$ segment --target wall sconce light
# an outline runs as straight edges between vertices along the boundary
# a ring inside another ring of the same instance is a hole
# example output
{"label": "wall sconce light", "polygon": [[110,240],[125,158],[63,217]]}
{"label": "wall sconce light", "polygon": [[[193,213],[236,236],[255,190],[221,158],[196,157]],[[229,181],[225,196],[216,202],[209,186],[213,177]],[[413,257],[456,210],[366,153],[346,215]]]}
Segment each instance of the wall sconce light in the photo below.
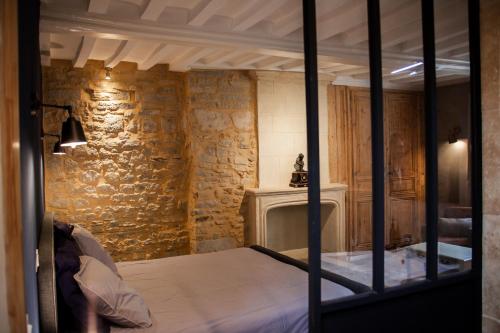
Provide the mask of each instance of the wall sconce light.
{"label": "wall sconce light", "polygon": [[66,153],[63,147],[61,147],[60,140],[58,140],[55,144],[53,150],[53,155],[66,155]]}
{"label": "wall sconce light", "polygon": [[80,121],[75,118],[72,113],[72,107],[69,105],[59,106],[61,105],[47,104],[42,104],[42,106],[49,107],[66,110],[70,116],[63,123],[60,141],[58,141],[60,148],[69,147],[73,148],[79,145],[88,144]]}
{"label": "wall sconce light", "polygon": [[450,130],[448,136],[448,140],[449,144],[452,144],[457,142],[462,132],[460,127],[458,125]]}
{"label": "wall sconce light", "polygon": [[111,80],[111,70],[113,70],[109,67],[105,67],[105,79],[107,80]]}
{"label": "wall sconce light", "polygon": [[47,133],[43,133],[42,137],[44,138],[48,136],[57,138],[57,140],[55,144],[54,145],[52,153],[54,155],[65,155],[66,153],[65,149],[62,146],[61,148],[60,140],[60,136],[58,135]]}

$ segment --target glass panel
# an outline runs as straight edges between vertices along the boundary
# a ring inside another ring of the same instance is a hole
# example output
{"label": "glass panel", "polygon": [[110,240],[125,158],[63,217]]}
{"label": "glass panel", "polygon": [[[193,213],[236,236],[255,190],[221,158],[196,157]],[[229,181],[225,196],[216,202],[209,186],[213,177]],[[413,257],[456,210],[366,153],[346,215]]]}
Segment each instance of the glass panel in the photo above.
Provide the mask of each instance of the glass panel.
{"label": "glass panel", "polygon": [[[372,284],[372,188],[371,119],[367,11],[367,2],[363,0],[348,1],[342,0],[317,0],[318,53],[320,141],[322,224],[321,247],[322,269],[346,277],[355,282],[365,285],[367,290]],[[333,290],[323,287],[323,300],[329,297]]]}
{"label": "glass panel", "polygon": [[471,268],[472,251],[471,246],[472,221],[471,208],[470,151],[470,94],[469,78],[470,72],[469,57],[467,0],[452,0],[447,8],[440,8],[438,1],[435,5],[436,62],[437,86],[438,140],[439,213],[438,228],[438,247],[440,274],[452,271],[463,271]]}
{"label": "glass panel", "polygon": [[[426,275],[425,240],[425,169],[424,113],[423,92],[424,85],[423,60],[423,45],[421,19],[421,0],[411,0],[409,1],[381,1],[381,27],[383,56],[384,114],[385,180],[385,285],[389,287],[423,279]],[[422,246],[425,251],[418,251]]]}
{"label": "glass panel", "polygon": [[[268,49],[255,49],[262,54],[249,64],[254,70],[256,81],[256,97],[258,145],[258,166],[259,184],[250,216],[255,213],[255,219],[249,218],[250,235],[257,234],[249,244],[257,244],[293,258],[307,262],[308,236],[308,221],[307,210],[308,206],[307,187],[290,187],[290,183],[295,164],[307,169],[307,136],[303,46],[302,21],[303,12],[301,0],[293,0],[283,3],[272,1],[273,12],[259,15],[267,15],[265,20],[245,31],[248,34],[260,34],[262,40],[269,44]],[[277,46],[286,48],[280,51]],[[251,10],[247,15],[253,15]],[[259,7],[253,6],[254,11]]]}

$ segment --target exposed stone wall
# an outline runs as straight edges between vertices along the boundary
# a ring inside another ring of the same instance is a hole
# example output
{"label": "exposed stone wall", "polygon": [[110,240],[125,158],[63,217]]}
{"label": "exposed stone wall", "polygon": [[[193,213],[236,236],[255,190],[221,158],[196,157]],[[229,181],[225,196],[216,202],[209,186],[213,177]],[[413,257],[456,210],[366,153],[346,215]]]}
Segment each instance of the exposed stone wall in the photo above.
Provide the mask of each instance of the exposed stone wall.
{"label": "exposed stone wall", "polygon": [[191,175],[188,222],[191,234],[191,252],[206,252],[244,245],[244,205],[242,206],[245,187],[255,187],[257,183],[257,150],[256,127],[256,81],[247,72],[235,71],[194,71],[189,73],[186,85],[186,91],[188,98],[186,112],[186,127],[189,133],[191,157]]}
{"label": "exposed stone wall", "polygon": [[[147,71],[138,71],[132,63],[122,63],[113,70],[111,80],[104,80],[103,62],[91,61],[82,69],[73,68],[69,61],[53,61],[51,67],[44,69],[44,103],[69,104],[74,107],[77,118],[81,119],[89,144],[70,150],[66,156],[50,155],[56,138],[46,137],[46,205],[60,220],[82,224],[98,237],[116,260],[144,259],[215,250],[244,245],[242,202],[245,186],[256,186],[257,147],[255,121],[255,82],[246,72],[206,71],[183,73],[168,72],[166,65],[158,65]],[[46,133],[59,133],[66,114],[46,107],[44,123]]]}
{"label": "exposed stone wall", "polygon": [[481,64],[482,86],[483,170],[483,291],[483,333],[495,333],[500,332],[500,227],[500,141],[498,131],[500,123],[500,0],[481,0]]}
{"label": "exposed stone wall", "polygon": [[[44,68],[44,101],[48,103],[73,105],[76,115],[81,119],[89,144],[70,150],[66,156],[50,155],[55,139],[48,137],[45,149],[46,179],[46,201],[47,209],[56,213],[56,217],[65,221],[80,223],[97,236],[116,259],[127,260],[185,254],[189,252],[189,236],[186,224],[186,199],[187,168],[182,158],[185,140],[180,124],[184,98],[184,74],[169,72],[166,66],[157,66],[146,72],[137,70],[133,64],[122,63],[112,71],[112,80],[104,80],[103,62],[89,62],[84,69],[74,69],[69,61],[53,61],[51,68]],[[46,133],[60,133],[62,119],[66,117],[64,112],[46,108],[44,123]]]}

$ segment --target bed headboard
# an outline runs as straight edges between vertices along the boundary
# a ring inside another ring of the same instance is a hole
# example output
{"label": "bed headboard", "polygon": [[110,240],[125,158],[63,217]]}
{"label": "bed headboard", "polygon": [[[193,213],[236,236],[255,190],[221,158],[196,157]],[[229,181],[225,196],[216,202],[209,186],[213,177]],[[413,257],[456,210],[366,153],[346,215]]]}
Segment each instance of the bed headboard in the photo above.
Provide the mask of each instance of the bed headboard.
{"label": "bed headboard", "polygon": [[39,256],[39,267],[37,275],[38,283],[39,308],[41,332],[44,333],[57,333],[57,299],[55,273],[54,248],[53,215],[52,213],[46,212],[43,220],[38,248]]}

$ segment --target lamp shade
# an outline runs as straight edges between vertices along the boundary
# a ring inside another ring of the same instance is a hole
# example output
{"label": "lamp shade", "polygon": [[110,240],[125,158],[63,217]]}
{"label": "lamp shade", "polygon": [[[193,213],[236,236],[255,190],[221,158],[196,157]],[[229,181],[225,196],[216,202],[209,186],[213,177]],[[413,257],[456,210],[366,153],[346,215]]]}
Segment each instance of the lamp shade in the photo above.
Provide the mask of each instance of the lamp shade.
{"label": "lamp shade", "polygon": [[63,147],[61,147],[61,144],[59,140],[55,143],[53,151],[54,156],[55,155],[65,155],[66,153]]}
{"label": "lamp shade", "polygon": [[76,120],[71,114],[63,124],[62,127],[61,140],[61,144],[60,142],[61,147],[74,147],[79,145],[88,144],[80,121]]}

